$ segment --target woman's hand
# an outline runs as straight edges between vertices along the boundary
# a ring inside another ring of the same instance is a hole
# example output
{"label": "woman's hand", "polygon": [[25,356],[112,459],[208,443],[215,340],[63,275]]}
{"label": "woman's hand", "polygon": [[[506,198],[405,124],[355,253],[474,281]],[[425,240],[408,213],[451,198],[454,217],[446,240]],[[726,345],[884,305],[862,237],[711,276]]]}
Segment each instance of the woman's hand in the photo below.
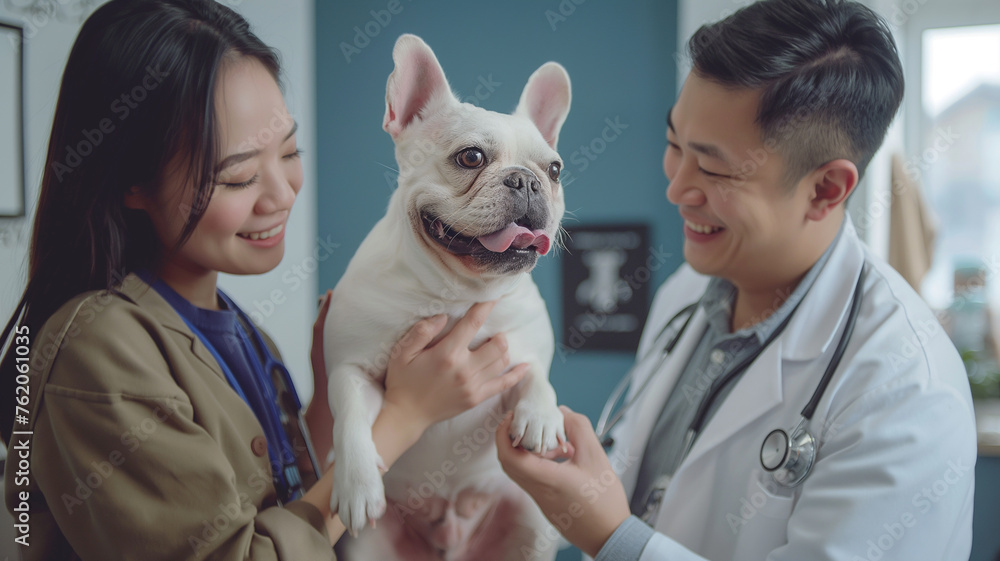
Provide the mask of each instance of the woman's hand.
{"label": "woman's hand", "polygon": [[315,388],[322,388],[325,392],[327,385],[327,376],[324,352],[324,330],[327,314],[329,310],[332,296],[332,290],[328,289],[320,300],[320,308],[316,319],[313,326],[313,336],[310,356]]}
{"label": "woman's hand", "polygon": [[428,426],[456,415],[516,385],[525,375],[528,365],[521,364],[504,373],[509,363],[506,337],[499,333],[474,350],[469,350],[469,345],[493,308],[496,302],[476,303],[443,339],[432,345],[427,346],[444,329],[448,316],[440,315],[418,321],[397,344],[389,361],[386,380],[385,407],[394,410],[402,422],[419,427],[421,432]]}
{"label": "woman's hand", "polygon": [[[468,347],[496,302],[475,304],[449,334],[433,345],[427,346],[445,328],[447,316],[437,316],[417,322],[394,348],[387,367],[385,402],[372,427],[372,437],[380,456],[387,466],[391,466],[420,436],[428,426],[462,412],[490,397],[514,387],[527,372],[527,364],[521,364],[504,373],[509,363],[506,339],[502,334],[496,335],[471,352]],[[306,414],[316,452],[324,457],[331,444],[332,417],[324,399],[314,399],[325,395],[327,378],[323,353],[323,328],[329,304],[329,291],[315,323],[311,356],[316,390]],[[304,494],[303,500],[315,506],[324,518],[332,545],[345,532],[340,517],[330,512],[329,504],[333,480],[333,465],[326,467],[322,478]]]}
{"label": "woman's hand", "polygon": [[601,548],[614,532],[630,515],[629,505],[623,486],[613,470],[588,418],[561,405],[568,440],[573,448],[567,452],[568,460],[560,463],[514,447],[508,437],[512,414],[508,414],[495,432],[498,456],[505,472],[534,499],[542,511],[570,542],[592,557],[596,557]]}

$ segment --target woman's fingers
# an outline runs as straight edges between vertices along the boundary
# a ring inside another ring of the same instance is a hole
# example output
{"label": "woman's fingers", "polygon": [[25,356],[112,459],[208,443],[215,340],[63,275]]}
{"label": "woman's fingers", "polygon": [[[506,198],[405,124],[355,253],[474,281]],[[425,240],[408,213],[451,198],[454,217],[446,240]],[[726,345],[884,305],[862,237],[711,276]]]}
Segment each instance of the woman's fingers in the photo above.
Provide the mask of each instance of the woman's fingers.
{"label": "woman's fingers", "polygon": [[395,350],[397,357],[406,363],[410,362],[425,349],[430,342],[442,331],[447,323],[447,316],[442,314],[421,320],[412,326],[409,330],[399,341]]}
{"label": "woman's fingers", "polygon": [[332,299],[332,290],[328,289],[324,295],[320,297],[319,301],[320,307],[313,327],[314,333],[322,334],[325,323],[326,317],[330,307],[330,303]]}
{"label": "woman's fingers", "polygon": [[509,371],[501,375],[491,374],[481,385],[479,389],[481,396],[480,402],[485,400],[493,396],[504,392],[516,386],[525,376],[530,366],[528,363],[523,363],[516,366]]}
{"label": "woman's fingers", "polygon": [[310,353],[311,362],[313,369],[314,377],[323,377],[326,373],[323,342],[326,317],[329,310],[332,297],[332,290],[328,289],[320,301],[320,308],[313,327],[313,338]]}
{"label": "woman's fingers", "polygon": [[491,301],[474,304],[465,315],[454,327],[448,335],[442,340],[440,344],[451,351],[468,349],[471,342],[484,324],[489,314],[493,309],[497,301]]}
{"label": "woman's fingers", "polygon": [[503,362],[504,367],[509,364],[508,343],[505,335],[501,333],[492,337],[475,350],[470,352],[468,366],[474,371],[484,370],[499,361]]}

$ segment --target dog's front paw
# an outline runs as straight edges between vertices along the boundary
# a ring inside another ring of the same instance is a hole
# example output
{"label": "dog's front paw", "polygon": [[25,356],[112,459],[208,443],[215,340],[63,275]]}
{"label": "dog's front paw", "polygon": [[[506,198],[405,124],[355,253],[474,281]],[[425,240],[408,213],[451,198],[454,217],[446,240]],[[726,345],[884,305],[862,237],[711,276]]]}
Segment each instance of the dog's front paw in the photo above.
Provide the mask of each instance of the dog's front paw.
{"label": "dog's front paw", "polygon": [[385,492],[381,474],[385,469],[384,463],[375,450],[372,443],[370,449],[362,450],[356,449],[344,454],[338,454],[334,468],[334,483],[330,501],[331,512],[337,512],[349,532],[355,536],[364,528],[367,522],[373,523],[384,515],[386,508]]}
{"label": "dog's front paw", "polygon": [[566,440],[563,416],[562,412],[553,404],[539,404],[530,399],[523,399],[516,405],[510,429],[510,436],[515,446],[519,445],[526,450],[543,454],[548,451],[561,447]]}

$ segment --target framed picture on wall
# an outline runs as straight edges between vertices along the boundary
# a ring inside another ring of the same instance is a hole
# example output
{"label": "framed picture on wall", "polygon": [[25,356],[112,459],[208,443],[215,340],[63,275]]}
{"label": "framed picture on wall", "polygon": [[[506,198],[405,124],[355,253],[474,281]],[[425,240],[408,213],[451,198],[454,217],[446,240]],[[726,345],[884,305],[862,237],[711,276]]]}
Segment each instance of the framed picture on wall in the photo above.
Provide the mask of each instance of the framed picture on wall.
{"label": "framed picture on wall", "polygon": [[24,65],[22,42],[24,28],[0,21],[0,217],[20,217],[25,215],[25,188],[23,102],[23,87]]}
{"label": "framed picture on wall", "polygon": [[562,349],[569,350],[617,351],[635,353],[648,310],[652,271],[649,267],[649,225],[641,223],[582,225],[567,228],[566,254],[562,256],[563,334]]}

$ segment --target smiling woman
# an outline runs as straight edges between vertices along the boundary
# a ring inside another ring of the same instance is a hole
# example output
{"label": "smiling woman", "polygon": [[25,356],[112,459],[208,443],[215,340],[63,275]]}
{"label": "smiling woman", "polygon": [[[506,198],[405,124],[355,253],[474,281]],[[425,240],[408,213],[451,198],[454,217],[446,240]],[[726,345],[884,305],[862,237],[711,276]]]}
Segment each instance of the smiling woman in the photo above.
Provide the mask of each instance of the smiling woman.
{"label": "smiling woman", "polygon": [[[296,410],[276,412],[274,395],[294,401],[294,390],[287,378],[271,384],[256,357],[277,352],[216,288],[218,272],[259,273],[275,268],[283,255],[283,228],[303,178],[291,120],[278,83],[280,71],[276,53],[260,41],[236,12],[208,0],[114,0],[99,8],[82,26],[63,75],[35,221],[27,288],[4,333],[29,334],[40,346],[32,356],[27,411],[19,411],[16,430],[31,435],[31,472],[18,480],[19,493],[49,507],[31,508],[32,546],[21,551],[24,558],[132,556],[130,546],[177,559],[235,546],[253,556],[282,544],[250,545],[259,532],[287,535],[299,555],[330,556],[330,542],[319,509],[299,499],[316,472],[307,455],[296,452],[307,440]],[[3,396],[23,370],[9,353],[2,364]],[[229,519],[206,540],[199,525],[221,507]],[[4,398],[1,429],[10,443],[14,403]],[[73,488],[71,472],[92,486],[83,497]],[[164,469],[184,487],[173,487],[155,474]],[[144,428],[138,440],[124,437],[131,426]],[[232,450],[218,447],[226,441],[250,443]],[[143,525],[149,514],[170,524]],[[177,516],[173,501],[184,505],[189,516]],[[234,346],[215,331],[226,326]],[[120,532],[134,536],[131,546],[117,538]],[[250,150],[243,146],[246,138],[258,141]],[[109,466],[86,458],[109,458]],[[222,508],[238,496],[235,509]]]}
{"label": "smiling woman", "polygon": [[[221,153],[226,154],[217,165],[211,200],[187,242],[156,266],[156,274],[187,300],[205,309],[218,309],[216,294],[217,271],[239,274],[259,274],[273,269],[283,257],[283,228],[302,183],[303,172],[295,139],[296,126],[287,112],[280,89],[268,69],[256,59],[241,58],[222,64],[215,104],[219,124]],[[144,212],[149,218],[157,234],[161,254],[166,255],[180,236],[194,196],[191,178],[182,164],[183,154],[178,154],[168,166],[163,181],[152,190],[132,185],[124,197],[126,207]],[[279,114],[284,130],[272,132],[271,114]],[[244,139],[269,140],[251,150],[237,152],[251,142]]]}
{"label": "smiling woman", "polygon": [[[217,284],[219,273],[260,274],[276,268],[284,254],[286,225],[304,179],[295,126],[283,99],[277,53],[260,41],[240,15],[213,0],[112,0],[94,12],[79,32],[63,75],[35,219],[27,287],[0,340],[13,342],[0,365],[0,426],[5,441],[31,453],[7,464],[8,506],[25,524],[22,559],[204,559],[330,559],[344,525],[331,516],[332,468],[322,474],[309,433],[329,434],[332,421],[324,399],[303,412],[298,393],[275,345]],[[519,374],[480,369],[477,364],[505,364],[500,345],[484,345],[461,360],[426,347],[445,325],[421,321],[416,328],[423,335],[399,343],[403,354],[388,366],[386,406],[372,427],[373,442],[388,466],[430,425],[478,403],[467,398],[475,390],[485,399],[519,381]],[[311,355],[314,376],[326,384],[322,346]],[[463,321],[481,325],[490,307],[482,304]],[[456,334],[442,338],[466,350],[470,341]],[[326,306],[314,326],[314,341],[322,337]],[[426,392],[436,398],[432,404],[413,397]],[[314,448],[325,457],[328,442]],[[479,390],[489,380],[497,390]]]}

